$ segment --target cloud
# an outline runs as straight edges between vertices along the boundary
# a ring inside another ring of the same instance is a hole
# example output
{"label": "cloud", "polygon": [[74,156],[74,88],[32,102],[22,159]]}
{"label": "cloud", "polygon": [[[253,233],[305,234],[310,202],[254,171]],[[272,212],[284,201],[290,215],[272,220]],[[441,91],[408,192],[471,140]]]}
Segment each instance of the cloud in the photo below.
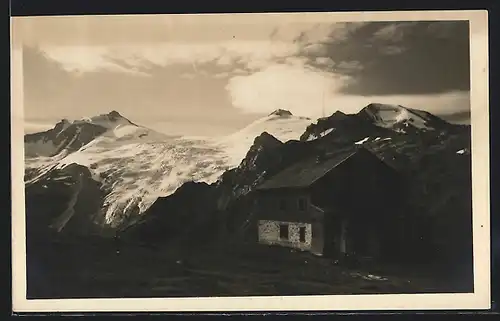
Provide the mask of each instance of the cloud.
{"label": "cloud", "polygon": [[[359,95],[427,94],[469,89],[469,64],[468,21],[336,22],[314,21],[303,15],[156,15],[130,17],[118,16],[47,17],[35,17],[23,19],[22,28],[25,41],[37,44],[50,56],[63,64],[66,69],[84,72],[102,69],[114,72],[135,73],[144,75],[151,64],[162,66],[177,64],[205,64],[214,62],[222,67],[235,67],[257,72],[290,57],[309,60],[303,66],[310,65],[327,71],[349,76],[351,80],[340,89],[343,93]],[[359,62],[357,67],[351,68],[353,61]]]}
{"label": "cloud", "polygon": [[305,68],[306,68],[307,60],[305,57],[288,57],[284,59],[284,62],[289,65],[302,67]]}
{"label": "cloud", "polygon": [[[376,31],[373,34],[374,37],[379,39],[397,41],[401,41],[403,37],[404,33],[403,32],[403,28],[404,24],[400,23],[390,23],[384,25]],[[409,24],[412,25],[411,21]],[[408,25],[408,23],[405,24]]]}
{"label": "cloud", "polygon": [[314,42],[321,41],[330,36],[332,19],[328,18],[329,23],[315,23],[326,18],[311,20],[311,16],[300,14],[291,15],[261,14],[216,14],[190,15],[132,15],[110,16],[102,15],[21,17],[15,20],[15,29],[22,37],[25,45],[36,46],[100,46],[160,44],[165,43],[208,44],[235,41],[258,41],[270,39],[274,42],[284,42],[291,43],[299,37],[310,40]]}
{"label": "cloud", "polygon": [[184,73],[180,75],[181,78],[186,79],[193,79],[197,76],[195,74],[191,73]]}
{"label": "cloud", "polygon": [[327,57],[316,57],[315,59],[315,63],[320,66],[325,65],[323,66],[328,66],[333,67],[335,63],[331,58]]}
{"label": "cloud", "polygon": [[464,110],[466,111],[461,111],[453,113],[445,114],[441,115],[441,117],[449,122],[453,123],[462,124],[470,124],[471,113],[470,110]]}
{"label": "cloud", "polygon": [[229,66],[227,65],[232,65],[234,61],[233,62],[233,57],[232,57],[229,55],[223,55],[217,59],[217,64],[220,65]]}
{"label": "cloud", "polygon": [[446,93],[402,95],[372,95],[368,96],[350,95],[339,93],[332,95],[332,99],[328,101],[326,109],[327,113],[332,113],[337,110],[340,110],[347,113],[355,113],[370,103],[376,102],[381,103],[401,105],[406,107],[424,110],[441,117],[445,118],[450,117],[450,120],[456,120],[452,115],[458,112],[470,110],[470,96],[468,91],[456,91]]}
{"label": "cloud", "polygon": [[[154,24],[144,20],[128,24],[139,28],[142,23],[155,34],[140,38],[135,29],[129,31],[135,40],[127,40],[125,19],[100,20],[98,24],[84,23],[79,29],[67,20],[67,27],[87,31],[79,34],[81,43],[72,43],[65,35],[63,42],[54,40],[42,42],[40,46],[44,54],[60,64],[67,71],[78,71],[84,74],[79,82],[72,78],[66,83],[81,86],[78,95],[72,87],[63,99],[61,88],[52,88],[54,104],[66,103],[81,95],[95,105],[120,104],[130,109],[134,105],[150,106],[173,101],[185,108],[192,105],[236,107],[238,111],[254,113],[268,113],[278,108],[287,109],[298,115],[313,117],[337,110],[355,112],[370,102],[388,102],[426,110],[439,114],[450,115],[470,110],[469,95],[468,26],[466,22],[418,22],[294,23],[291,16],[288,23],[268,16],[259,23],[223,23],[224,19],[214,20],[203,18],[179,20],[159,19]],[[84,43],[99,23],[104,31],[92,45]],[[108,93],[101,93],[101,87],[94,85],[99,77],[107,80]],[[203,92],[206,94],[184,95],[179,86],[189,86],[189,92]],[[104,20],[114,22],[104,28]],[[62,28],[63,24],[53,23],[53,27]],[[103,97],[95,101],[86,97]],[[112,89],[121,94],[113,97]],[[65,82],[57,85],[66,88]],[[62,80],[69,75],[59,75]],[[40,99],[33,101],[40,105]]]}
{"label": "cloud", "polygon": [[61,63],[66,70],[86,72],[105,69],[109,71],[120,72],[147,73],[147,68],[151,65],[165,66],[177,64],[201,64],[214,63],[223,67],[230,67],[237,64],[252,70],[258,70],[270,65],[277,59],[287,57],[294,56],[300,48],[297,44],[267,40],[258,40],[254,41],[231,41],[216,43],[174,43],[131,45],[97,46],[45,46],[40,49],[50,58]]}
{"label": "cloud", "polygon": [[235,67],[255,71],[260,70],[288,57],[303,60],[299,55],[302,45],[297,39],[311,43],[323,42],[331,38],[333,29],[342,31],[344,23],[326,23],[296,22],[297,17],[268,15],[256,16],[240,16],[225,15],[221,16],[203,16],[189,17],[183,16],[117,17],[37,17],[24,19],[21,25],[27,45],[38,47],[51,58],[61,63],[67,70],[84,72],[101,71],[146,73],[151,65],[164,66],[176,64],[201,64],[214,63],[222,67]]}
{"label": "cloud", "polygon": [[68,71],[85,72],[101,70],[105,70],[113,72],[130,73],[138,75],[147,75],[135,69],[136,61],[121,61],[108,54],[107,48],[103,47],[93,47],[90,51],[88,47],[69,46],[67,47],[55,47],[41,48],[42,52],[49,58],[60,63],[63,68]]}
{"label": "cloud", "polygon": [[219,79],[224,78],[230,77],[229,76],[231,75],[227,72],[224,72],[216,74],[212,77]]}
{"label": "cloud", "polygon": [[236,68],[231,70],[232,73],[238,75],[244,74],[248,74],[249,72],[250,71],[240,68]]}
{"label": "cloud", "polygon": [[342,86],[343,80],[340,78],[330,73],[311,70],[295,65],[282,64],[270,66],[262,70],[246,76],[237,76],[230,79],[226,87],[231,97],[233,106],[241,109],[247,112],[266,113],[280,108],[288,110],[295,114],[307,116],[316,115],[321,111],[324,101],[332,100],[336,89]]}
{"label": "cloud", "polygon": [[[467,46],[463,46],[464,39],[468,41],[467,25],[460,22],[395,22],[361,23],[348,23],[325,24],[314,27],[323,30],[321,37],[314,38],[313,28],[300,34],[296,42],[301,48],[289,56],[275,59],[272,63],[247,76],[233,77],[226,86],[234,106],[248,112],[268,113],[278,108],[288,109],[294,114],[311,117],[318,117],[339,110],[349,113],[356,112],[371,102],[398,104],[431,112],[438,115],[450,115],[458,112],[470,110],[470,99],[468,89],[468,58],[464,63],[464,57],[468,55]],[[445,58],[455,53],[458,60]],[[449,74],[439,74],[448,70]],[[459,73],[452,72],[455,67]],[[453,48],[461,52],[454,53]]]}
{"label": "cloud", "polygon": [[374,95],[362,96],[342,93],[340,90],[349,80],[347,76],[311,69],[303,68],[299,66],[282,64],[271,66],[265,69],[247,76],[237,76],[230,79],[227,88],[234,106],[248,113],[268,113],[280,108],[289,110],[296,115],[314,118],[321,117],[328,115],[338,110],[348,113],[355,113],[370,103],[375,102],[393,104],[399,104],[407,107],[425,110],[440,116],[449,116],[452,121],[458,119],[451,115],[459,111],[470,110],[470,97],[468,92],[462,91],[435,94],[393,95]]}
{"label": "cloud", "polygon": [[350,76],[351,81],[345,84],[341,89],[344,94],[361,95],[433,94],[454,91],[468,91],[470,86],[469,33],[467,21],[419,21],[417,22],[392,22],[346,23],[342,28],[336,27],[326,41],[315,43],[302,41],[301,54],[309,59],[309,63],[321,69],[323,59],[331,59],[335,64],[329,71]]}
{"label": "cloud", "polygon": [[[228,115],[238,119],[238,111],[231,106],[224,88],[228,78],[220,79],[211,76],[224,72],[213,64],[199,66],[198,70],[187,64],[176,64],[163,67],[156,65],[148,66],[148,77],[140,77],[132,73],[111,72],[103,69],[77,73],[66,70],[60,63],[51,59],[35,48],[25,47],[23,52],[25,111],[27,119],[41,122],[57,120],[63,118],[73,119],[108,112],[115,109],[139,123],[168,119],[172,120],[177,119],[185,123],[186,119],[199,115],[206,118],[208,114]],[[182,114],[189,117],[181,118]]]}

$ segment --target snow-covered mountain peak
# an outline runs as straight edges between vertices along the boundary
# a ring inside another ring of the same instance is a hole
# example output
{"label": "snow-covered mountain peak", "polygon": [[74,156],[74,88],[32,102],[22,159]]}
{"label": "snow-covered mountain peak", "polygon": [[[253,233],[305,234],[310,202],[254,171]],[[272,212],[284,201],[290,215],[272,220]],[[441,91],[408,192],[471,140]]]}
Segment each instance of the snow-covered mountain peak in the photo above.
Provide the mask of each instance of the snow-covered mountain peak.
{"label": "snow-covered mountain peak", "polygon": [[265,131],[258,136],[254,139],[254,141],[253,145],[264,146],[278,146],[282,144],[282,142],[278,139],[272,135]]}
{"label": "snow-covered mountain peak", "polygon": [[441,119],[427,112],[409,108],[399,105],[376,103],[371,103],[362,109],[358,114],[364,118],[369,120],[375,125],[380,127],[392,129],[404,133],[409,129],[424,131],[440,129],[450,124]]}
{"label": "snow-covered mountain peak", "polygon": [[111,117],[115,117],[115,118],[119,117],[123,117],[120,113],[115,110],[112,110],[109,114],[108,112],[108,116]]}
{"label": "snow-covered mountain peak", "polygon": [[374,119],[385,121],[389,121],[394,120],[400,117],[406,113],[407,109],[400,105],[389,104],[375,103],[371,103],[363,108],[360,112],[360,114],[366,114],[370,116]]}
{"label": "snow-covered mountain peak", "polygon": [[275,114],[271,114],[253,122],[244,128],[228,136],[222,138],[219,142],[223,149],[227,151],[231,160],[230,164],[234,167],[238,166],[245,157],[250,147],[254,144],[254,140],[264,132],[273,138],[284,143],[290,140],[298,140],[300,136],[311,122],[310,118],[295,116],[291,115],[283,117]]}
{"label": "snow-covered mountain peak", "polygon": [[65,118],[64,118],[57,124],[64,125],[70,125],[72,122]]}
{"label": "snow-covered mountain peak", "polygon": [[63,131],[67,128],[73,123],[68,120],[69,119],[63,119],[57,123],[53,129],[59,133]]}
{"label": "snow-covered mountain peak", "polygon": [[81,120],[81,121],[90,123],[104,127],[108,129],[113,129],[119,126],[127,125],[138,126],[120,114],[114,110],[109,113],[97,115],[92,117],[87,117]]}
{"label": "snow-covered mountain peak", "polygon": [[111,139],[120,142],[134,143],[135,142],[153,142],[157,141],[160,142],[168,140],[174,137],[163,134],[142,126],[137,125],[125,117],[115,110],[110,111],[112,112],[91,117],[87,117],[73,122],[73,124],[90,124],[104,128],[106,130],[102,135],[103,138]]}
{"label": "snow-covered mountain peak", "polygon": [[275,116],[286,117],[293,116],[293,115],[290,111],[282,109],[278,109],[269,114],[269,116]]}
{"label": "snow-covered mountain peak", "polygon": [[57,155],[61,153],[72,153],[80,149],[87,148],[91,145],[104,145],[108,148],[114,148],[125,144],[159,142],[163,142],[172,139],[173,137],[155,131],[148,128],[137,125],[121,115],[116,110],[112,112],[91,117],[84,118],[71,121],[66,119],[61,120],[49,131],[25,135],[25,155],[29,157],[38,157],[40,156],[49,157]]}
{"label": "snow-covered mountain peak", "polygon": [[58,122],[53,129],[54,130],[59,133],[65,130],[72,125],[76,126],[89,124],[102,127],[107,130],[114,129],[120,126],[129,125],[137,127],[141,127],[135,124],[115,110],[114,110],[106,114],[100,114],[95,116],[89,117],[83,117],[79,119],[69,120],[66,117]]}
{"label": "snow-covered mountain peak", "polygon": [[335,111],[330,117],[345,117],[348,115],[343,112],[339,110]]}

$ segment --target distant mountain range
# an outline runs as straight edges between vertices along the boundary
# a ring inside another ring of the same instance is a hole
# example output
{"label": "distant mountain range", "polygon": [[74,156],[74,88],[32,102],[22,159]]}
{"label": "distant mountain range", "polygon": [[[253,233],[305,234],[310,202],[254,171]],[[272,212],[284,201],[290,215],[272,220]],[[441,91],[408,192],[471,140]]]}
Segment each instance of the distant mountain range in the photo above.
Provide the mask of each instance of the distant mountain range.
{"label": "distant mountain range", "polygon": [[[429,113],[401,106],[374,103],[367,106],[356,114],[345,114],[339,111],[316,121],[296,116],[285,110],[278,110],[231,135],[220,139],[209,139],[168,136],[134,124],[116,112],[71,122],[64,119],[49,131],[25,136],[26,170],[25,174],[28,235],[111,236],[120,233],[124,238],[144,242],[179,242],[183,241],[204,242],[243,236],[250,215],[248,210],[254,188],[260,183],[301,158],[350,146],[364,146],[396,169],[410,181],[406,199],[413,214],[442,218],[441,224],[451,224],[454,228],[441,235],[443,239],[456,240],[467,231],[471,210],[470,126],[451,124]],[[205,232],[211,226],[209,235]]]}
{"label": "distant mountain range", "polygon": [[[209,138],[169,136],[135,124],[117,112],[113,110],[111,113],[74,121],[63,120],[56,124],[54,128],[44,132],[25,135],[25,179],[28,199],[31,195],[45,195],[50,198],[55,193],[77,200],[90,189],[98,185],[99,199],[94,202],[95,208],[90,209],[88,224],[95,227],[99,232],[116,229],[136,220],[158,197],[170,195],[186,181],[195,181],[213,183],[226,171],[237,166],[242,161],[256,136],[266,131],[283,140],[296,139],[310,123],[309,119],[276,112],[255,122],[231,135],[217,139]],[[64,220],[58,219],[61,210],[51,211],[54,220],[60,221],[59,230],[64,231],[69,219]],[[78,183],[80,175],[89,178],[92,184]],[[74,191],[69,186],[84,184]]]}

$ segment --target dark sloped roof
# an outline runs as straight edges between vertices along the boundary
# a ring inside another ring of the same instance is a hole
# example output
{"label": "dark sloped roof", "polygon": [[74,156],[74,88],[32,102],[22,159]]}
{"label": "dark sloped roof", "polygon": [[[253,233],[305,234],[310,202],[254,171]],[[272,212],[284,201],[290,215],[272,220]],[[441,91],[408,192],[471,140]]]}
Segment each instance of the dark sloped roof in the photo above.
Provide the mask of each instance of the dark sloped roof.
{"label": "dark sloped roof", "polygon": [[334,168],[348,159],[359,151],[359,148],[350,148],[331,154],[327,154],[319,159],[316,157],[312,157],[302,161],[300,161],[285,169],[274,176],[267,180],[257,187],[258,190],[263,190],[292,187],[307,187],[325,175]]}

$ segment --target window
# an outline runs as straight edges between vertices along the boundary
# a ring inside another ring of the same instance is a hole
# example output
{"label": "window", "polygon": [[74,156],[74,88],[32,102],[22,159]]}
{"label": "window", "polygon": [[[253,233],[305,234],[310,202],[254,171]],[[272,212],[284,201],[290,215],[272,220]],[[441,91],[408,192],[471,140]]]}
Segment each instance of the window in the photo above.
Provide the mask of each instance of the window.
{"label": "window", "polygon": [[304,227],[300,227],[299,232],[299,238],[301,243],[305,243],[306,239],[305,237],[306,235],[306,228]]}
{"label": "window", "polygon": [[279,209],[281,210],[285,210],[286,208],[286,200],[284,199],[280,199],[279,204]]}
{"label": "window", "polygon": [[289,232],[288,229],[288,225],[284,224],[280,225],[280,239],[286,239],[284,240],[288,239],[289,235],[288,237]]}
{"label": "window", "polygon": [[298,207],[300,211],[305,211],[307,206],[307,203],[305,198],[300,198],[298,201]]}

